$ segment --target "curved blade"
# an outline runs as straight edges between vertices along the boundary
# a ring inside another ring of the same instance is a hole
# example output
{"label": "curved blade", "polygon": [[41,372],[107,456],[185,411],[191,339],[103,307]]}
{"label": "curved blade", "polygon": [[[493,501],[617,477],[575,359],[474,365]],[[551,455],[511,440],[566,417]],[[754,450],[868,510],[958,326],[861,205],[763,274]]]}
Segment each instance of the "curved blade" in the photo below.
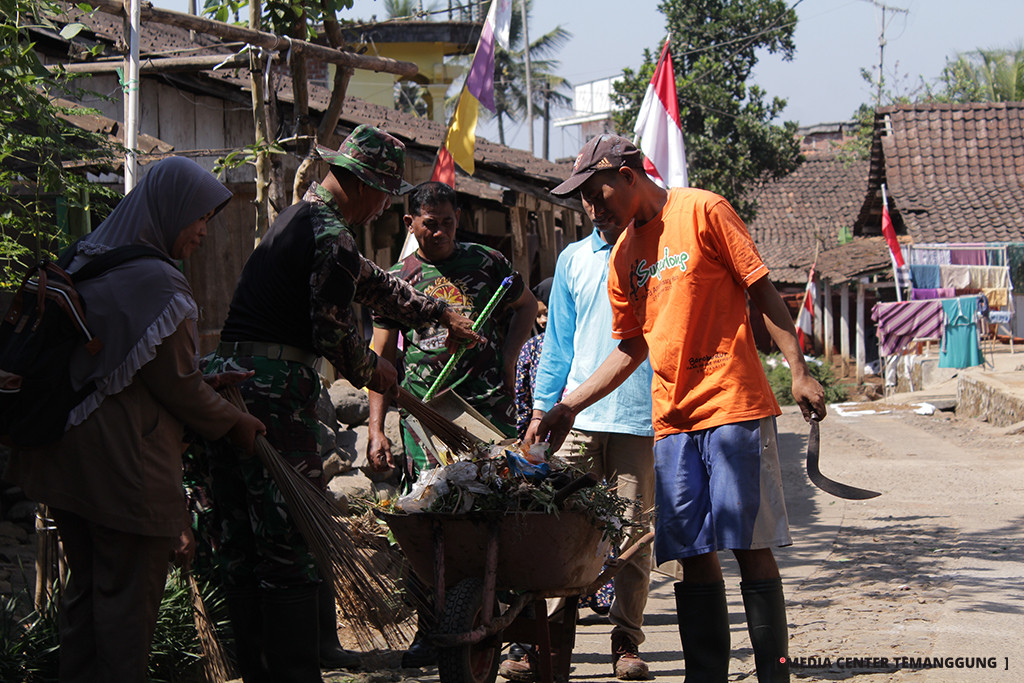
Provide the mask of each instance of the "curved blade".
{"label": "curved blade", "polygon": [[851,486],[829,479],[820,472],[819,465],[819,455],[820,443],[819,422],[812,419],[807,449],[807,473],[812,483],[825,492],[840,498],[854,500],[860,500],[869,499],[880,495],[880,493]]}

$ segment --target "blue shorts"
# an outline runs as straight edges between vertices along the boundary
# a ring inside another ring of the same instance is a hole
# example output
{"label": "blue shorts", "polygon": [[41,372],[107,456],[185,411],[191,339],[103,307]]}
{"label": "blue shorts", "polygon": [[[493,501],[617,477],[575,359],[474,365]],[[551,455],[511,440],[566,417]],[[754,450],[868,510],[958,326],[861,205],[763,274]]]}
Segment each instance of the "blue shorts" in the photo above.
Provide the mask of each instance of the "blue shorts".
{"label": "blue shorts", "polygon": [[656,497],[655,552],[658,564],[724,549],[757,549],[791,544],[778,457],[775,417],[769,417],[692,432],[672,434],[655,442]]}

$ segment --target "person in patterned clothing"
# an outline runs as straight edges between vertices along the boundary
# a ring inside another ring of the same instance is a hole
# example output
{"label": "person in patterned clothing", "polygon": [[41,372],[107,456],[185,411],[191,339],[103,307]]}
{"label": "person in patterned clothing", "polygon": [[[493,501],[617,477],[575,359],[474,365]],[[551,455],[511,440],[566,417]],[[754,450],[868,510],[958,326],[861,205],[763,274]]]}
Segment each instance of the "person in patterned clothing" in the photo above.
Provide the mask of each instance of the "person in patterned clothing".
{"label": "person in patterned clothing", "polygon": [[[267,425],[267,438],[292,466],[323,488],[316,406],[320,393],[320,379],[312,364],[322,355],[355,387],[367,386],[387,396],[397,391],[397,374],[393,364],[369,350],[357,326],[352,304],[358,303],[415,327],[438,325],[449,329],[453,341],[483,341],[471,328],[471,321],[444,301],[424,295],[363,257],[356,246],[354,231],[374,221],[390,204],[392,197],[410,189],[403,180],[404,144],[372,126],[360,125],[343,142],[338,151],[316,147],[331,169],[321,184],[313,183],[301,201],[282,212],[248,259],[235,290],[218,348],[205,372],[243,371],[254,375],[239,386],[249,410]],[[321,682],[318,612],[329,607],[328,627],[335,628],[334,593],[320,581],[310,550],[290,517],[276,483],[257,458],[246,458],[226,447],[211,448],[210,463],[214,500],[222,523],[217,557],[235,636],[238,665],[245,681]],[[357,665],[359,656],[340,649],[335,634],[332,666]]]}
{"label": "person in patterned clothing", "polygon": [[[478,244],[456,242],[455,235],[460,215],[454,188],[436,181],[420,184],[409,197],[409,212],[403,220],[418,243],[418,250],[392,267],[391,272],[425,294],[442,299],[460,312],[475,318],[485,307],[506,277],[512,276],[512,284],[479,331],[486,340],[463,355],[449,376],[449,383],[441,389],[451,389],[509,438],[516,436],[513,388],[516,362],[536,318],[537,301],[505,257],[497,251]],[[374,317],[373,348],[390,361],[396,360],[399,332],[405,335],[403,386],[418,397],[424,397],[452,354],[446,349],[447,331],[436,326],[418,327],[396,319],[383,310]],[[368,455],[371,466],[382,471],[394,467],[390,445],[383,431],[388,400],[371,386]],[[421,666],[435,662],[436,652],[425,638],[431,616],[421,611],[418,635],[403,657],[403,666]],[[406,474],[414,481],[420,470],[438,465],[419,445],[407,429],[403,429]]]}
{"label": "person in patterned clothing", "polygon": [[534,328],[537,332],[524,343],[517,361],[514,389],[516,412],[516,426],[518,435],[521,439],[525,435],[532,416],[533,394],[537,371],[543,345],[544,334],[548,318],[548,302],[552,278],[547,277],[531,289],[538,300],[538,314]]}
{"label": "person in patterned clothing", "polygon": [[[486,341],[463,355],[450,374],[448,384],[440,389],[451,389],[508,437],[517,436],[513,390],[516,360],[536,318],[537,300],[502,253],[478,244],[457,242],[454,238],[460,215],[454,190],[441,182],[427,182],[417,187],[409,197],[409,213],[403,219],[420,246],[416,251],[392,267],[390,272],[425,294],[444,300],[461,313],[474,318],[486,306],[506,276],[513,276],[512,284],[479,331]],[[375,314],[373,347],[387,360],[396,359],[399,333],[405,336],[403,386],[418,397],[424,397],[451,356],[446,347],[447,331],[436,326],[418,328],[396,321],[382,311]],[[381,394],[371,391],[368,457],[372,466],[393,466],[389,445],[383,431],[386,404]],[[422,469],[438,465],[422,450],[407,429],[403,431],[407,473],[414,479]]]}

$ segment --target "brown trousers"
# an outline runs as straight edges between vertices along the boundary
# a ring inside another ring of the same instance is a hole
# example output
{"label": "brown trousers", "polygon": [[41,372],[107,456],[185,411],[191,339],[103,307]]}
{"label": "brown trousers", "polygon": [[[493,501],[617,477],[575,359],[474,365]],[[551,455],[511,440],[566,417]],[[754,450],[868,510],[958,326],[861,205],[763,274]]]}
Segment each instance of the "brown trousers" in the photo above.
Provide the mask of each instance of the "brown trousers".
{"label": "brown trousers", "polygon": [[[637,503],[628,513],[630,520],[641,524],[645,531],[649,530],[654,502],[655,477],[654,472],[653,437],[605,432],[593,432],[573,429],[569,434],[557,454],[572,464],[592,472],[600,479],[605,479],[616,488],[617,495]],[[614,631],[625,633],[638,646],[645,638],[642,630],[644,611],[648,596],[651,567],[651,552],[637,554],[630,563],[619,569],[613,580],[615,595],[608,615]],[[548,599],[549,614],[562,607],[564,599]]]}
{"label": "brown trousers", "polygon": [[59,615],[60,626],[59,679],[62,683],[145,683],[149,652],[165,582],[173,539],[168,537],[142,536],[118,531],[90,522],[76,514],[51,508],[51,514],[56,522],[70,574],[62,599]]}

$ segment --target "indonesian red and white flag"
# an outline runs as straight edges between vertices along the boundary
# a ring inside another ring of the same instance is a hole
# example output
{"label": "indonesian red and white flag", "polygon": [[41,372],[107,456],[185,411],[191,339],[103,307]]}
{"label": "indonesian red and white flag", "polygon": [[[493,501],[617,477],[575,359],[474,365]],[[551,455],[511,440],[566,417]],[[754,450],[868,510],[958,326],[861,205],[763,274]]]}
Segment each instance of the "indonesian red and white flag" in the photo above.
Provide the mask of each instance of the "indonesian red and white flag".
{"label": "indonesian red and white flag", "polygon": [[645,156],[645,169],[650,177],[662,187],[686,187],[688,183],[685,150],[678,108],[673,65],[669,48],[669,40],[666,39],[659,61],[641,106],[634,129],[634,142]]}
{"label": "indonesian red and white flag", "polygon": [[902,302],[902,289],[908,286],[910,282],[909,268],[905,262],[888,209],[888,205],[886,188],[884,183],[881,188],[883,201],[882,216],[882,232],[889,249],[894,271],[894,275],[897,285],[897,299]]}
{"label": "indonesian red and white flag", "polygon": [[805,341],[813,338],[813,308],[816,297],[816,286],[814,281],[815,271],[815,267],[813,264],[809,273],[807,285],[801,307],[797,317],[796,325],[799,345],[802,351],[806,351]]}

